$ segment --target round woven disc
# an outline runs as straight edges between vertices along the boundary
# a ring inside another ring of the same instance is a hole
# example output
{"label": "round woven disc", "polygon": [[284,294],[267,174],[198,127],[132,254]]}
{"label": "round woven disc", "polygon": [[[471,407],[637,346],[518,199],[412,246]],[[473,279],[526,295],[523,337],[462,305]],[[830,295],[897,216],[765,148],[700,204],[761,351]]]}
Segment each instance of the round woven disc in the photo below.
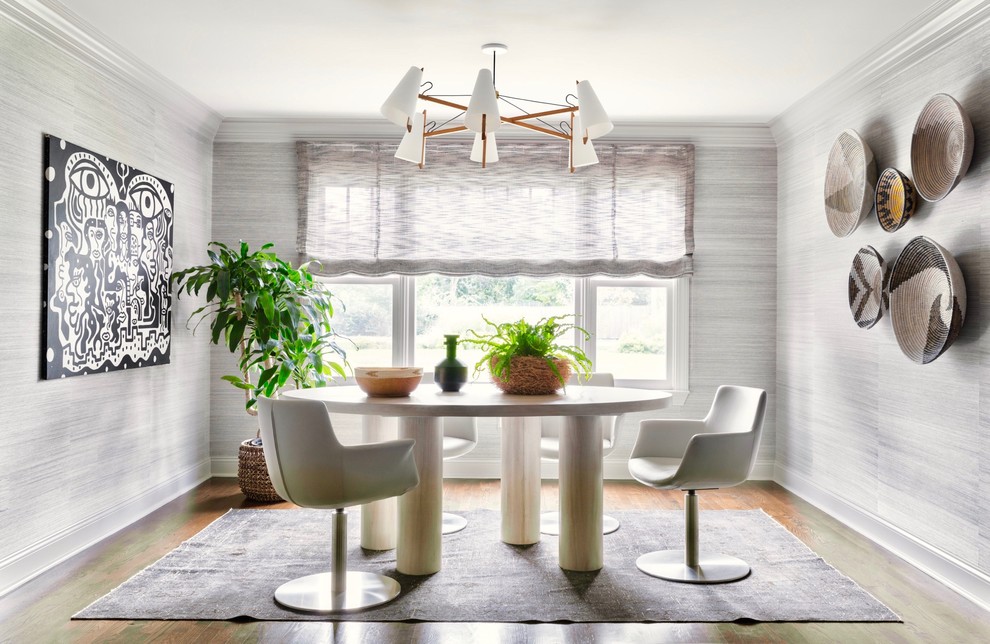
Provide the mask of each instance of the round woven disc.
{"label": "round woven disc", "polygon": [[881,255],[871,246],[865,246],[859,250],[854,258],[849,275],[848,286],[849,304],[854,320],[860,328],[871,328],[882,318],[884,309],[883,304],[883,284],[886,265]]}
{"label": "round woven disc", "polygon": [[967,172],[973,155],[974,137],[972,124],[965,110],[951,97],[945,94],[937,94],[928,101],[918,118],[912,138],[911,153],[912,172],[918,193],[927,201],[939,201],[949,194]]}
{"label": "round woven disc", "polygon": [[916,196],[913,184],[905,175],[894,168],[887,168],[881,174],[878,180],[875,196],[875,209],[878,220],[882,228],[888,232],[893,232],[904,226],[913,214],[916,206]]}
{"label": "round woven disc", "polygon": [[889,304],[892,327],[901,351],[916,364],[927,364],[940,356],[957,338],[964,322],[966,309],[966,291],[962,274],[956,261],[945,249],[927,237],[918,236],[909,242],[891,266],[889,282]]}
{"label": "round woven disc", "polygon": [[826,170],[824,195],[826,215],[829,227],[836,236],[844,237],[853,232],[863,218],[872,208],[877,175],[876,165],[873,154],[869,147],[854,130],[849,129],[841,133],[834,143],[831,149]]}

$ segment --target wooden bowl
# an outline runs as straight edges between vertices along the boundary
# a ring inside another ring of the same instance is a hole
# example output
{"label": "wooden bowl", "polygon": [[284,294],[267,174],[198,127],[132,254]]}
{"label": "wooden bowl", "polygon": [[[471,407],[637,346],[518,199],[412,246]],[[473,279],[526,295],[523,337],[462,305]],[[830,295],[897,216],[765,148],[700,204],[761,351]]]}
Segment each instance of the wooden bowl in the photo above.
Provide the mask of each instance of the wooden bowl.
{"label": "wooden bowl", "polygon": [[403,397],[408,396],[419,386],[424,370],[420,367],[354,367],[354,373],[358,386],[368,395],[374,397]]}

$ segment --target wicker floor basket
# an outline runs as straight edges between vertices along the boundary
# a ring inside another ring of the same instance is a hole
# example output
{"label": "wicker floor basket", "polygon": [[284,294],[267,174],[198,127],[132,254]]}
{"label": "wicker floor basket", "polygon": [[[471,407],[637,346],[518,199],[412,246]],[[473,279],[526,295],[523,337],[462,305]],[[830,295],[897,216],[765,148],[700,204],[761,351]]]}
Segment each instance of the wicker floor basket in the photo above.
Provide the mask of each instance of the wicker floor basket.
{"label": "wicker floor basket", "polygon": [[260,502],[279,502],[283,500],[274,489],[267,468],[264,455],[263,447],[259,445],[252,445],[252,440],[246,440],[239,446],[238,471],[238,480],[240,489],[248,499]]}
{"label": "wicker floor basket", "polygon": [[[524,356],[516,356],[511,358],[508,380],[504,380],[496,376],[492,376],[494,384],[505,393],[525,395],[551,395],[564,386],[543,358]],[[554,360],[562,378],[565,383],[570,375],[570,365],[564,360]],[[496,359],[492,358],[492,367]]]}

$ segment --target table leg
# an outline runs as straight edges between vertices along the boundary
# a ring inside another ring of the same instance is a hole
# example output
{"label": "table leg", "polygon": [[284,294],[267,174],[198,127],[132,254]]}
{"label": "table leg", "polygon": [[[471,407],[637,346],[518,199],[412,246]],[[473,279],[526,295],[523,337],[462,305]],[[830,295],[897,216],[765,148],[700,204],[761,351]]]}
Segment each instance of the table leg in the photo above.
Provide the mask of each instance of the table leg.
{"label": "table leg", "polygon": [[419,485],[398,498],[398,539],[396,553],[396,568],[398,572],[411,575],[424,575],[438,572],[441,567],[442,497],[442,441],[441,419],[437,417],[401,417],[399,421],[399,438],[410,438],[416,441],[413,452],[420,479]]}
{"label": "table leg", "polygon": [[560,517],[559,564],[564,570],[583,571],[593,571],[603,567],[603,450],[601,426],[598,417],[588,416],[566,417],[560,434],[559,483]]}
{"label": "table leg", "polygon": [[520,545],[538,543],[540,538],[540,418],[518,417],[501,418],[501,477],[502,539],[505,543]]}
{"label": "table leg", "polygon": [[[361,505],[361,547],[370,550],[388,550],[396,548],[397,497],[385,499]],[[367,443],[388,441],[396,439],[398,435],[396,418],[376,416],[362,416],[362,440]]]}

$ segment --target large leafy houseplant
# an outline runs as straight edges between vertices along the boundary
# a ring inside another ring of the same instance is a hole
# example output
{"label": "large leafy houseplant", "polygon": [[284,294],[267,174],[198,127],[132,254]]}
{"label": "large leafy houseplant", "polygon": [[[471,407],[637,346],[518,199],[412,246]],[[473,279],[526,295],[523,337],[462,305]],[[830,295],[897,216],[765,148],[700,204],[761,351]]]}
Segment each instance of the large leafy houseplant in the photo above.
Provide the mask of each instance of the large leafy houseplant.
{"label": "large leafy houseplant", "polygon": [[[560,340],[564,335],[576,331],[588,339],[591,335],[584,329],[571,322],[562,321],[572,315],[546,317],[532,324],[523,319],[513,322],[495,323],[482,315],[484,321],[495,330],[485,334],[469,329],[470,336],[461,341],[479,346],[484,353],[475,366],[476,374],[487,366],[496,385],[509,393],[548,393],[565,386],[569,372],[573,369],[577,373],[587,377],[591,374],[592,363],[583,350]],[[529,383],[518,382],[520,375],[526,376]],[[541,371],[551,375],[537,374]]]}
{"label": "large leafy houseplant", "polygon": [[310,273],[308,263],[295,268],[269,250],[274,244],[267,244],[252,252],[244,241],[235,249],[220,242],[211,242],[207,250],[210,263],[175,272],[171,278],[178,297],[205,294],[206,304],[190,314],[189,322],[196,321],[196,327],[209,318],[211,343],[224,345],[237,356],[240,373],[223,376],[224,380],[245,391],[246,411],[254,416],[258,396],[274,397],[284,387],[304,388],[325,386],[336,374],[345,377],[346,355],[338,344],[331,323],[334,307],[333,294]]}

